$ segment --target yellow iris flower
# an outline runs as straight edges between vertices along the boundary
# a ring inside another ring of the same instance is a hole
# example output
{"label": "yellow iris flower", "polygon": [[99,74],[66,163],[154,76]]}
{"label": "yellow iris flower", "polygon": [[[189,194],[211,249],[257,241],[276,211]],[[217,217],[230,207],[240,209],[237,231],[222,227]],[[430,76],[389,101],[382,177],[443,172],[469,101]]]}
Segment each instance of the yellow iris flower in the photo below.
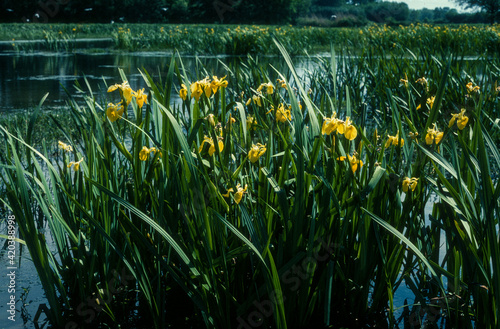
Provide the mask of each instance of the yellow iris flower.
{"label": "yellow iris flower", "polygon": [[418,83],[424,86],[427,86],[428,82],[426,78],[424,77],[418,79],[414,82],[417,83]]}
{"label": "yellow iris flower", "polygon": [[[358,159],[357,156],[356,151],[352,156],[348,154],[347,157],[349,161],[351,168],[354,174],[356,172],[358,168],[358,164],[359,164],[361,168],[363,165],[363,161]],[[337,158],[337,160],[343,161],[347,158],[344,156],[340,156],[342,157]]]}
{"label": "yellow iris flower", "polygon": [[347,117],[345,122],[344,122],[338,126],[337,130],[340,134],[344,134],[345,137],[349,140],[353,140],[356,138],[357,134],[357,130],[352,124],[352,120],[351,122],[350,117]]}
{"label": "yellow iris flower", "polygon": [[[223,77],[219,80],[217,76],[213,76],[213,79],[211,83],[210,84],[210,88],[214,95],[217,91],[218,91],[219,87],[227,87],[228,83],[225,79],[226,78],[225,76]],[[207,97],[209,97],[208,95]]]}
{"label": "yellow iris flower", "polygon": [[277,81],[278,83],[281,88],[286,88],[286,83],[285,81],[281,79],[277,79]]}
{"label": "yellow iris flower", "polygon": [[192,99],[194,97],[196,101],[199,101],[199,99],[203,93],[202,84],[198,81],[195,82],[190,85],[191,95]]}
{"label": "yellow iris flower", "polygon": [[[399,130],[398,133],[397,132],[396,136],[392,136],[388,135],[388,139],[385,144],[385,148],[388,148],[391,144],[395,146],[404,146],[404,139],[400,139],[399,136]],[[399,145],[400,144],[402,145]]]}
{"label": "yellow iris flower", "polygon": [[[205,135],[204,140],[203,140],[199,149],[200,154],[201,153],[206,142],[207,143],[210,145],[208,152],[211,157],[215,152],[216,150],[215,145],[213,139],[206,136]],[[222,140],[220,138],[218,141],[219,151],[222,152],[224,147],[224,144]]]}
{"label": "yellow iris flower", "polygon": [[73,168],[75,172],[79,170],[79,167],[81,163],[83,160],[83,159],[82,157],[79,161],[75,162],[73,162],[73,161],[68,164],[67,167],[70,168],[73,166]]}
{"label": "yellow iris flower", "polygon": [[323,123],[322,128],[322,134],[326,134],[329,135],[334,132],[338,129],[339,125],[343,123],[342,121],[336,118],[336,112],[334,112],[331,118],[326,117]]}
{"label": "yellow iris flower", "polygon": [[432,110],[432,108],[435,100],[435,96],[431,96],[433,97],[428,98],[426,102]]}
{"label": "yellow iris flower", "polygon": [[149,148],[148,148],[145,146],[143,146],[143,147],[139,153],[139,159],[142,161],[146,161],[148,158],[151,152],[154,152],[155,155],[158,151],[155,147]]}
{"label": "yellow iris flower", "polygon": [[181,89],[179,91],[179,95],[182,100],[185,101],[187,97],[187,88],[185,84],[181,84]]}
{"label": "yellow iris flower", "polygon": [[136,98],[136,102],[140,109],[141,108],[142,108],[144,103],[148,104],[147,103],[147,94],[144,94],[144,89],[145,88],[141,89],[136,92],[132,92],[133,96]]}
{"label": "yellow iris flower", "polygon": [[127,80],[121,84],[116,84],[108,88],[107,92],[111,92],[116,90],[118,89],[119,90],[122,97],[126,100],[128,106],[132,98],[132,95],[133,91],[130,86]]}
{"label": "yellow iris flower", "polygon": [[403,192],[407,193],[409,188],[413,191],[414,191],[416,187],[418,182],[418,178],[413,178],[415,177],[410,178],[406,177],[405,178],[402,183],[403,191]]}
{"label": "yellow iris flower", "polygon": [[[256,95],[255,95],[251,97],[253,98],[252,99],[255,104],[257,104],[257,106],[262,107],[262,104],[261,97],[260,97]],[[248,101],[247,104],[248,106]]]}
{"label": "yellow iris flower", "polygon": [[460,113],[456,114],[452,114],[452,117],[450,121],[449,120],[449,124],[448,128],[451,128],[455,122],[456,120],[457,125],[460,130],[463,130],[468,122],[468,118],[469,117],[465,116],[465,109],[462,109]]}
{"label": "yellow iris flower", "polygon": [[64,143],[62,141],[58,141],[58,147],[63,150],[67,152],[72,152],[73,150],[72,146]]}
{"label": "yellow iris flower", "polygon": [[436,127],[436,126],[435,122],[432,129],[429,128],[425,139],[426,140],[426,144],[429,145],[433,144],[435,142],[436,146],[440,142],[442,138],[444,133],[443,132],[439,132]]}
{"label": "yellow iris flower", "polygon": [[122,104],[122,102],[116,104],[110,103],[108,103],[108,108],[107,106],[106,114],[108,118],[111,122],[113,122],[122,117],[122,116],[124,112],[124,107]]}
{"label": "yellow iris flower", "polygon": [[285,109],[283,104],[280,104],[276,112],[276,121],[282,122],[283,123],[287,121],[291,121],[291,113],[289,109]]}
{"label": "yellow iris flower", "polygon": [[467,90],[469,94],[474,92],[479,93],[480,89],[480,87],[476,85],[477,86],[473,86],[473,84],[474,83],[470,82],[466,85]]}
{"label": "yellow iris flower", "polygon": [[255,130],[257,129],[256,124],[257,126],[257,121],[255,117],[253,116],[248,116],[246,120],[247,128],[247,130]]}
{"label": "yellow iris flower", "polygon": [[[234,194],[234,199],[237,205],[238,204],[241,202],[244,193],[247,193],[247,185],[245,185],[245,188],[242,188],[240,184],[238,183],[236,187],[237,191]],[[223,194],[224,197],[229,197],[230,193],[233,193],[235,189],[231,188],[229,189],[228,189],[226,194]]]}
{"label": "yellow iris flower", "polygon": [[257,91],[260,92],[263,88],[267,88],[266,89],[267,94],[273,94],[274,90],[274,85],[270,82],[266,83],[262,83],[258,88]]}
{"label": "yellow iris flower", "polygon": [[236,189],[237,187],[237,190],[234,196],[234,197],[236,204],[239,204],[242,199],[244,193],[246,193],[247,189],[247,185],[246,183],[245,188],[241,188],[240,184],[237,184]]}
{"label": "yellow iris flower", "polygon": [[253,144],[251,149],[248,153],[248,156],[251,162],[254,163],[259,160],[259,159],[266,151],[266,145],[262,145],[261,143],[257,143],[257,145]]}

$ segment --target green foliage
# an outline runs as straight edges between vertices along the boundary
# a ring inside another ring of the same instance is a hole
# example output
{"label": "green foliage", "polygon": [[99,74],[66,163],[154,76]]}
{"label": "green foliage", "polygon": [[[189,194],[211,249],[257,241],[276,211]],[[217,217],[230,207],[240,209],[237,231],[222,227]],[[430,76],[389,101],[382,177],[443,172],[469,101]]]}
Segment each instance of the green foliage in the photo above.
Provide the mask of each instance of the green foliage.
{"label": "green foliage", "polygon": [[374,22],[378,23],[397,22],[403,22],[407,20],[409,16],[409,6],[405,3],[390,3],[392,2],[384,2],[371,4],[365,7],[365,11],[367,19]]}
{"label": "green foliage", "polygon": [[486,12],[489,18],[489,22],[492,24],[498,21],[499,17],[500,7],[500,0],[455,0],[455,2],[466,8],[478,8]]}
{"label": "green foliage", "polygon": [[[127,76],[100,101],[88,87],[82,104],[70,98],[71,122],[63,124],[54,116],[54,124],[64,138],[62,148],[54,145],[31,146],[37,113],[28,122],[27,134],[0,127],[8,151],[0,154],[0,174],[7,194],[1,201],[19,219],[21,233],[35,264],[50,303],[49,317],[55,326],[63,326],[67,321],[82,322],[81,305],[94,312],[96,325],[120,321],[123,314],[140,314],[142,325],[165,329],[170,326],[232,328],[248,322],[274,328],[398,326],[397,308],[404,308],[406,321],[420,326],[421,316],[444,316],[447,326],[498,326],[499,273],[498,232],[500,181],[499,125],[498,57],[481,56],[470,62],[452,46],[436,51],[434,38],[442,33],[427,25],[398,30],[386,27],[356,30],[357,37],[370,46],[354,56],[347,47],[327,56],[310,58],[317,66],[299,74],[281,41],[272,38],[267,46],[275,44],[284,61],[275,67],[262,66],[258,57],[248,56],[242,65],[225,64],[219,73],[200,65],[196,72],[186,72],[180,56],[173,56],[167,71],[157,79],[141,69],[146,85],[147,101],[141,106],[139,93],[128,94]],[[416,298],[412,306],[399,303],[393,298],[403,283],[409,287]],[[47,224],[56,244],[56,256],[51,253],[37,223]],[[250,32],[239,31],[241,48],[257,44]],[[413,32],[423,40],[414,54],[406,48]],[[115,117],[111,110],[120,100],[127,110]],[[460,30],[462,37],[485,31]]]}

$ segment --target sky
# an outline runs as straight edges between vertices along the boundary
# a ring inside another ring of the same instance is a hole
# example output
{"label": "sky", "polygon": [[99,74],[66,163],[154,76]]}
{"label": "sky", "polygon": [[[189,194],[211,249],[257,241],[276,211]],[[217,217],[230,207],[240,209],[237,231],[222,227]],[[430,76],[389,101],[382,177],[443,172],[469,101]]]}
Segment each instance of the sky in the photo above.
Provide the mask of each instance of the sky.
{"label": "sky", "polygon": [[[407,3],[410,9],[420,9],[424,8],[433,9],[437,7],[448,7],[457,9],[459,11],[465,11],[464,9],[457,5],[454,1],[450,0],[390,0],[388,1],[397,2],[403,2]],[[466,10],[469,11],[471,10]]]}

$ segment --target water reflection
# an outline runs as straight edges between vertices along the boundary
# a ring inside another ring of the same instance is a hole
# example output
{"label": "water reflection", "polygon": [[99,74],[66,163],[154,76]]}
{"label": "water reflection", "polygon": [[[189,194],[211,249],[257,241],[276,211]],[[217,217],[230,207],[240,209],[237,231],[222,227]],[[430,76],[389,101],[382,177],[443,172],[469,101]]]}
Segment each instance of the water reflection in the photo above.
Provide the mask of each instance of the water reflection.
{"label": "water reflection", "polygon": [[[133,89],[137,89],[147,87],[138,70],[143,68],[156,78],[160,75],[165,76],[172,57],[171,53],[156,52],[156,53],[92,54],[67,54],[39,53],[22,55],[18,54],[0,54],[0,89],[2,97],[0,104],[0,112],[10,113],[35,107],[48,91],[49,95],[44,104],[46,108],[56,109],[65,107],[67,97],[65,88],[75,97],[79,96],[74,86],[77,80],[81,86],[85,86],[84,78],[85,76],[95,94],[103,96],[105,93],[103,79],[110,85],[121,81],[118,68],[122,69],[126,75]],[[200,68],[205,67],[209,75],[223,76],[228,74],[226,64],[230,67],[238,66],[243,58],[233,57],[195,57],[183,56],[182,60],[187,72],[194,76],[195,72],[203,72]],[[283,67],[282,59],[275,57],[264,57],[258,61]],[[303,58],[300,65],[303,69],[309,65]],[[268,64],[270,72],[275,73]]]}

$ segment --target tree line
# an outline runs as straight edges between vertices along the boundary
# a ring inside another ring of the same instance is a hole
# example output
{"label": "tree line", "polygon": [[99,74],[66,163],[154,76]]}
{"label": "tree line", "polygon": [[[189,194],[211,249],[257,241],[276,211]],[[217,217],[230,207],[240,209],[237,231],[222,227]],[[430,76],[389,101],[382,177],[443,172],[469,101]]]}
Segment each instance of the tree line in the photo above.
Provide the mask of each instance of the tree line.
{"label": "tree line", "polygon": [[265,24],[295,24],[329,26],[360,26],[372,22],[391,24],[404,24],[410,22],[461,23],[482,23],[498,21],[499,16],[500,0],[454,0],[465,8],[477,8],[482,10],[475,13],[460,13],[455,9],[445,8],[410,10],[406,3],[387,2],[372,0],[255,0],[251,1],[235,0],[78,0],[0,0],[2,4],[0,11],[1,22],[52,22],[105,23],[116,22],[131,23],[135,22],[154,23],[210,23]]}

